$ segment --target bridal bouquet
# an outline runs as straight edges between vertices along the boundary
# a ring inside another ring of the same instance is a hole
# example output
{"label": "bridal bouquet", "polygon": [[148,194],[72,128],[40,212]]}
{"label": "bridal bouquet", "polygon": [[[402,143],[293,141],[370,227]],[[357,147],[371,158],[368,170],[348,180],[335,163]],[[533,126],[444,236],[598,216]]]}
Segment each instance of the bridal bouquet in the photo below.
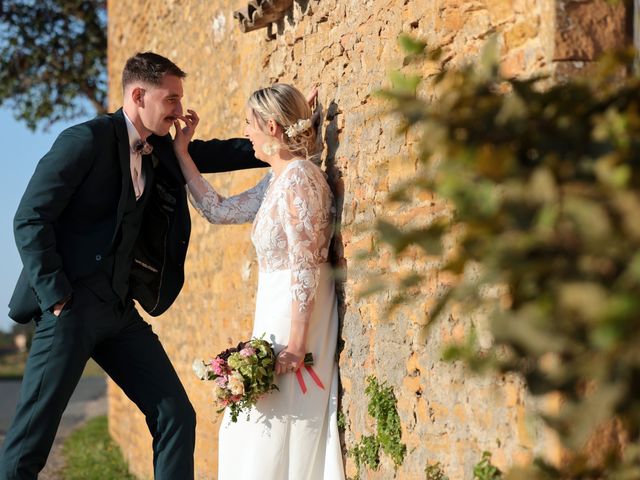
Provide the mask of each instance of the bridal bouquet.
{"label": "bridal bouquet", "polygon": [[[244,410],[248,410],[252,406],[264,395],[279,388],[274,384],[276,355],[273,346],[267,341],[261,338],[255,338],[245,342],[240,342],[236,347],[225,350],[209,361],[195,360],[192,367],[197,376],[202,380],[209,380],[214,382],[214,394],[215,400],[219,407],[218,413],[229,407],[232,421],[236,423],[238,415]],[[303,366],[318,387],[324,390],[324,386],[312,367],[314,362],[312,353],[305,354]],[[300,368],[295,373],[299,386],[304,395],[308,391]]]}
{"label": "bridal bouquet", "polygon": [[193,370],[201,380],[209,380],[214,382],[214,396],[220,412],[229,407],[232,421],[236,422],[239,414],[244,410],[248,410],[262,396],[278,388],[274,383],[276,355],[273,348],[269,342],[260,338],[255,338],[245,342],[240,342],[237,347],[225,350],[209,361],[195,360],[193,364]]}

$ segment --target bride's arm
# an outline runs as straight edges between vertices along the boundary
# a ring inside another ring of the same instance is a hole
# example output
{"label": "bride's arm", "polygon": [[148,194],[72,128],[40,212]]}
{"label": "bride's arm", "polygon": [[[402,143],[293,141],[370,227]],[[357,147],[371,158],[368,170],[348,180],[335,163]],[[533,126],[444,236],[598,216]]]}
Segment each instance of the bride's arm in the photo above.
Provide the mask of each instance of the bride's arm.
{"label": "bride's arm", "polygon": [[261,203],[271,178],[271,173],[267,173],[258,184],[245,192],[226,198],[217,193],[210,184],[199,174],[186,181],[189,192],[189,200],[199,213],[211,223],[218,224],[234,224],[249,223],[253,221]]}
{"label": "bride's arm", "polygon": [[291,275],[292,313],[290,334],[287,346],[280,354],[276,369],[276,373],[285,373],[290,366],[295,371],[302,365],[307,348],[307,335],[311,316],[313,309],[320,276],[320,265],[326,262],[332,229],[331,198],[327,184],[319,184],[324,181],[307,168],[294,167],[283,174],[287,175],[279,185],[283,193],[278,206],[279,216],[282,220],[287,238]]}
{"label": "bride's arm", "polygon": [[188,110],[189,114],[182,118],[185,123],[185,128],[180,128],[179,122],[175,122],[176,132],[174,143],[174,150],[187,185],[190,194],[189,199],[198,212],[210,222],[218,224],[228,224],[249,223],[253,220],[260,206],[263,197],[270,180],[271,174],[269,173],[254,187],[240,194],[227,198],[218,194],[213,188],[201,175],[188,150],[189,141],[192,137],[199,120],[195,112]]}

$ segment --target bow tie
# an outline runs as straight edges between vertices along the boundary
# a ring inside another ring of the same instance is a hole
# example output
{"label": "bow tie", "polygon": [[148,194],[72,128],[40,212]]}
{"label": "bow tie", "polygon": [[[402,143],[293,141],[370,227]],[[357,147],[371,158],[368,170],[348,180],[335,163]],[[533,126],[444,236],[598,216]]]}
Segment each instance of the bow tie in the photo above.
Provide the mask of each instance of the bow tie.
{"label": "bow tie", "polygon": [[153,149],[153,146],[147,142],[140,139],[139,139],[132,145],[133,152],[138,153],[142,155],[150,155]]}

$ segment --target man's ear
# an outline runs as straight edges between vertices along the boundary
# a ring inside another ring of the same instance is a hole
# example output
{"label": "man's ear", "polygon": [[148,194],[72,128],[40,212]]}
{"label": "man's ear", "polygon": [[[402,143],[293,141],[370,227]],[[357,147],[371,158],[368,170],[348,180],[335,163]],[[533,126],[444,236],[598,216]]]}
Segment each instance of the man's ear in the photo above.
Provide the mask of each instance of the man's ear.
{"label": "man's ear", "polygon": [[131,97],[135,104],[139,107],[144,107],[144,96],[145,90],[141,87],[137,86],[132,88],[130,93]]}

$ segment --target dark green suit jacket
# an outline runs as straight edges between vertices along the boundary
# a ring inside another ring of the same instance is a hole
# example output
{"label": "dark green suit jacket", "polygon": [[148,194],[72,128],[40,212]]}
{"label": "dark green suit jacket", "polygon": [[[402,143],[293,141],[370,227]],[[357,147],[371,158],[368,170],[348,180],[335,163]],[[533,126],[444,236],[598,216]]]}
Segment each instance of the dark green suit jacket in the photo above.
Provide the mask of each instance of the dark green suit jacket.
{"label": "dark green suit jacket", "polygon": [[[71,293],[74,280],[94,274],[100,267],[100,262],[113,250],[126,202],[132,188],[129,165],[129,141],[123,113],[121,108],[114,114],[101,116],[63,131],[45,156],[40,160],[23,196],[14,219],[15,240],[23,263],[23,268],[9,305],[11,318],[18,322],[26,323]],[[174,154],[170,135],[159,137],[152,135],[147,139],[154,147],[152,155],[154,170],[150,183],[145,183],[145,195],[151,195],[146,204],[143,222],[135,249],[129,284],[130,293],[150,315],[159,315],[173,303],[184,283],[184,264],[191,228],[185,188],[185,182]],[[191,142],[189,150],[200,171],[204,173],[221,172],[268,166],[254,157],[251,145],[246,139],[215,140]]]}

